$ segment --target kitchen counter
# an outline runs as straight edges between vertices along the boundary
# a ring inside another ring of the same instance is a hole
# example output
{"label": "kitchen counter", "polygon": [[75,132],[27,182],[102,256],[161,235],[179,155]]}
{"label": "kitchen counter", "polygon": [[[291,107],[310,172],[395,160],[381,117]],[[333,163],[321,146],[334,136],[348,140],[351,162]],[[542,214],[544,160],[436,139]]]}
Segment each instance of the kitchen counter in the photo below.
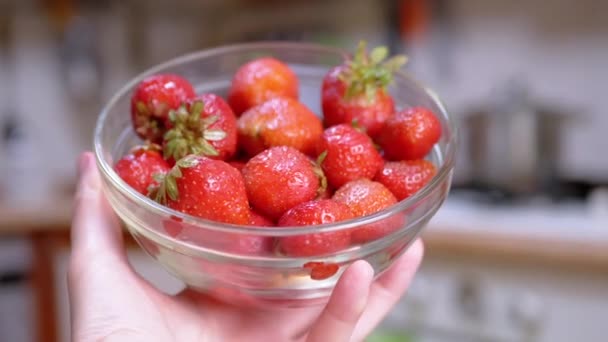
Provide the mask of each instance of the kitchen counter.
{"label": "kitchen counter", "polygon": [[[511,264],[525,266],[533,265],[544,270],[569,270],[575,272],[582,271],[599,275],[604,274],[608,268],[608,234],[601,229],[602,222],[583,217],[576,220],[575,210],[570,212],[570,220],[565,220],[565,211],[561,215],[529,212],[526,220],[525,211],[518,211],[517,215],[504,208],[482,209],[452,200],[447,202],[429,224],[422,236],[425,242],[427,257],[438,257],[443,260],[456,260],[466,258],[487,262],[492,261],[505,261]],[[58,335],[56,317],[58,308],[56,304],[54,279],[57,272],[52,261],[56,256],[69,250],[69,229],[71,222],[72,198],[66,195],[51,202],[41,202],[37,205],[8,205],[0,202],[0,236],[21,235],[31,238],[33,253],[33,263],[30,276],[36,308],[37,341],[56,341]],[[127,240],[129,248],[137,248],[132,238]]]}
{"label": "kitchen counter", "polygon": [[64,197],[50,203],[43,203],[24,205],[9,205],[0,203],[0,235],[5,234],[21,234],[62,232],[68,230],[71,224],[72,202],[72,198]]}

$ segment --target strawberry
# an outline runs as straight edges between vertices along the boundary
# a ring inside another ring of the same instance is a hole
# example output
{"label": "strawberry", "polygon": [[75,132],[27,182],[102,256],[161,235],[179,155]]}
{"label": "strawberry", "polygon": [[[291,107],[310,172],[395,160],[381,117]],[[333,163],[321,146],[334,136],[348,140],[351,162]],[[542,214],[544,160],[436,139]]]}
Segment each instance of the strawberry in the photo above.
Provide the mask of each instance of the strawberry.
{"label": "strawberry", "polygon": [[[164,229],[167,234],[172,237],[176,237],[181,234],[184,230],[185,223],[184,225],[183,220],[183,219],[172,214],[168,220],[163,220],[162,223]],[[189,228],[191,227],[187,226],[185,227]]]}
{"label": "strawberry", "polygon": [[[182,236],[201,246],[214,249],[220,251],[239,254],[256,255],[272,252],[273,238],[268,236],[255,235],[251,234],[234,234],[209,230],[202,230],[197,227],[185,226],[187,232]],[[270,227],[276,225],[272,221],[252,210],[251,209],[249,219],[248,226],[268,226]],[[184,225],[177,226],[177,221],[170,225],[165,225],[165,229],[171,236],[173,232],[183,233],[182,231],[176,231],[176,227],[183,227]],[[167,230],[170,226],[173,230]]]}
{"label": "strawberry", "polygon": [[130,186],[143,195],[148,195],[148,188],[157,184],[154,178],[155,174],[163,175],[167,173],[171,168],[163,158],[159,151],[159,147],[155,145],[147,145],[133,148],[129,153],[124,156],[115,164],[114,168],[118,175]]}
{"label": "strawberry", "polygon": [[[297,226],[310,226],[326,224],[338,222],[354,218],[353,214],[346,205],[330,199],[324,199],[301,203],[287,211],[278,221],[278,226],[288,227]],[[350,233],[347,229],[323,233],[315,233],[278,238],[278,250],[286,255],[295,257],[306,256],[316,256],[336,252],[347,247],[350,243]]]}
{"label": "strawberry", "polygon": [[391,160],[411,160],[424,158],[430,151],[434,144],[438,142],[441,136],[441,124],[433,112],[425,108],[419,107],[414,107],[397,113],[386,122],[377,140],[378,144],[383,148],[385,158]]}
{"label": "strawberry", "polygon": [[340,124],[326,129],[322,135],[316,150],[320,153],[319,162],[330,186],[338,188],[350,181],[362,178],[367,178],[372,179],[382,166],[383,160],[370,137],[364,133],[347,124]]}
{"label": "strawberry", "polygon": [[266,217],[260,214],[253,210],[252,210],[250,214],[250,220],[249,225],[252,226],[265,227],[263,226],[270,227],[275,226],[274,222]]}
{"label": "strawberry", "polygon": [[248,197],[251,204],[255,210],[271,219],[276,220],[288,210],[298,204],[312,200],[323,190],[321,186],[323,182],[320,178],[320,172],[306,155],[291,147],[284,146],[270,148],[260,153],[249,160],[241,171],[244,179]]}
{"label": "strawberry", "polygon": [[250,220],[250,211],[243,179],[239,171],[223,161],[211,159],[203,156],[189,155],[177,161],[174,167],[160,180],[160,184],[151,194],[156,201],[170,208],[187,214],[214,221],[233,224],[248,224]]}
{"label": "strawberry", "polygon": [[218,95],[207,93],[190,100],[175,111],[169,113],[168,130],[164,136],[164,144],[163,149],[164,157],[169,160],[178,160],[189,154],[203,155],[213,159],[227,160],[235,154],[237,146],[236,118],[229,105]]}
{"label": "strawberry", "polygon": [[235,236],[230,236],[228,241],[220,247],[221,250],[226,252],[238,254],[253,255],[258,255],[272,252],[273,242],[272,237],[255,235],[233,235]]}
{"label": "strawberry", "polygon": [[[229,236],[229,240],[221,249],[225,251],[239,254],[254,255],[259,255],[265,253],[269,253],[272,251],[273,243],[273,238],[269,236],[253,235],[245,235],[241,234],[239,235]],[[275,226],[274,222],[255,211],[251,210],[250,215],[250,219],[248,225],[260,227],[270,227]]]}
{"label": "strawberry", "polygon": [[313,154],[317,143],[323,131],[323,125],[321,120],[303,104],[293,99],[284,97],[271,99],[248,110],[238,119],[238,139],[243,149],[251,156],[255,155],[269,147],[278,146],[290,146],[306,154]]}
{"label": "strawberry", "polygon": [[387,60],[388,50],[384,47],[377,47],[368,54],[366,50],[366,44],[361,42],[353,58],[333,68],[325,75],[322,85],[321,100],[325,126],[331,126],[344,123],[350,124],[355,122],[363,128],[373,139],[379,133],[384,122],[393,115],[395,110],[394,101],[387,91],[388,86],[392,83],[394,72],[400,68],[406,61],[405,56],[395,56]]}
{"label": "strawberry", "polygon": [[195,91],[193,87],[187,80],[180,76],[172,74],[160,74],[147,77],[137,85],[131,97],[131,118],[134,129],[137,135],[143,139],[156,143],[160,143],[165,132],[165,127],[170,111],[178,109],[182,103],[195,97]]}
{"label": "strawberry", "polygon": [[[361,217],[373,214],[385,209],[397,203],[395,196],[382,184],[368,179],[360,179],[345,184],[334,193],[333,200],[347,205],[356,217]],[[385,220],[352,230],[351,237],[352,242],[357,243],[362,243],[377,239],[401,227],[402,221],[390,219]]]}
{"label": "strawberry", "polygon": [[399,201],[409,197],[418,191],[428,183],[436,175],[436,167],[432,162],[422,159],[417,160],[413,160],[393,162],[386,162],[384,166],[376,176],[374,180],[381,183],[391,191]]}
{"label": "strawberry", "polygon": [[238,117],[250,108],[276,97],[286,97],[298,99],[298,79],[294,72],[284,63],[274,58],[268,57],[263,57],[251,61],[241,66],[236,72],[232,80],[231,86],[228,93],[228,102]]}
{"label": "strawberry", "polygon": [[331,277],[337,273],[340,267],[338,264],[332,263],[316,262],[308,262],[303,265],[303,269],[310,269],[310,275],[311,279],[316,280],[322,280],[327,279]]}
{"label": "strawberry", "polygon": [[242,170],[246,163],[246,161],[236,160],[231,160],[233,161],[228,161],[228,164],[232,166],[237,169],[237,170],[242,171]]}

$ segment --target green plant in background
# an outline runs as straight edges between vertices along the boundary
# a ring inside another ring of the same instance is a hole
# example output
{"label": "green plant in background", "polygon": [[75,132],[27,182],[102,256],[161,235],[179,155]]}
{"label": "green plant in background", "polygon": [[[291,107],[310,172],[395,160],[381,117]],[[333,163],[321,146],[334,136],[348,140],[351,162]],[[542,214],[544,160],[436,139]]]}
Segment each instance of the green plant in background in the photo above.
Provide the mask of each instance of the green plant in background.
{"label": "green plant in background", "polygon": [[415,342],[414,337],[410,334],[406,332],[388,331],[377,331],[370,336],[365,342]]}

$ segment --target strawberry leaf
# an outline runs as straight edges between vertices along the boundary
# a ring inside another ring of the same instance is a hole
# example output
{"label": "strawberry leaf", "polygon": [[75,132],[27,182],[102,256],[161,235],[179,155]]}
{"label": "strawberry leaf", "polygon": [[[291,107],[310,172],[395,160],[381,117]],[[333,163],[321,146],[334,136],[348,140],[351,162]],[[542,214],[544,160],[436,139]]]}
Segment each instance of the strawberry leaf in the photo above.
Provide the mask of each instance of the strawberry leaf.
{"label": "strawberry leaf", "polygon": [[181,177],[181,169],[178,169],[181,168],[190,168],[196,166],[199,162],[199,160],[196,155],[189,155],[185,157],[176,162],[176,165],[180,166],[179,167],[179,168],[175,171],[179,173],[179,177]]}
{"label": "strawberry leaf", "polygon": [[205,128],[207,128],[219,120],[219,116],[217,115],[214,115],[201,119],[201,122]]}
{"label": "strawberry leaf", "polygon": [[197,143],[191,147],[192,153],[199,155],[211,156],[215,156],[219,155],[219,152],[206,140],[202,138],[198,139]]}
{"label": "strawberry leaf", "polygon": [[345,99],[350,99],[354,97],[363,96],[370,102],[375,101],[375,96],[378,90],[385,90],[393,81],[393,74],[401,68],[405,64],[407,60],[406,56],[399,55],[386,59],[390,53],[385,46],[376,47],[368,54],[366,47],[366,42],[361,41],[352,59],[345,62],[345,67],[338,77],[346,84]]}
{"label": "strawberry leaf", "polygon": [[149,113],[148,108],[143,101],[138,101],[136,104],[136,108],[139,113],[145,116],[149,116]]}
{"label": "strawberry leaf", "polygon": [[329,151],[325,150],[317,157],[316,163],[320,166],[323,163],[327,156],[328,152]]}
{"label": "strawberry leaf", "polygon": [[391,72],[394,72],[399,70],[402,66],[406,64],[408,60],[406,56],[394,56],[382,64],[385,69]]}
{"label": "strawberry leaf", "polygon": [[370,54],[371,63],[374,64],[378,64],[384,60],[385,60],[388,55],[388,51],[389,52],[387,48],[383,46],[379,47],[377,47],[372,50]]}
{"label": "strawberry leaf", "polygon": [[363,133],[367,133],[367,130],[365,126],[361,125],[359,121],[357,119],[353,119],[351,122],[351,127],[352,127],[356,130]]}
{"label": "strawberry leaf", "polygon": [[310,161],[313,165],[313,171],[318,178],[320,183],[320,185],[317,191],[317,197],[321,197],[326,190],[327,190],[328,184],[327,178],[323,171],[322,166],[323,161],[326,159],[328,153],[326,149],[318,156],[315,162]]}
{"label": "strawberry leaf", "polygon": [[219,141],[224,139],[227,135],[224,131],[218,129],[215,129],[211,130],[206,130],[203,135],[203,139],[209,141]]}
{"label": "strawberry leaf", "polygon": [[192,115],[196,117],[198,120],[198,118],[203,111],[204,107],[204,105],[203,101],[195,101],[192,105],[191,111]]}
{"label": "strawberry leaf", "polygon": [[164,112],[165,114],[166,110],[167,112],[168,106],[166,103],[162,102],[157,102],[159,103],[154,103],[153,107],[153,111],[154,110],[152,114],[157,117],[161,118]]}
{"label": "strawberry leaf", "polygon": [[143,144],[135,146],[128,150],[132,154],[145,151],[151,151],[158,152],[162,151],[162,147],[159,145],[155,143],[149,141],[145,141]]}
{"label": "strawberry leaf", "polygon": [[165,147],[163,151],[165,158],[171,158],[178,160],[190,154],[210,156],[219,156],[219,151],[210,143],[214,141],[220,141],[226,138],[227,133],[220,129],[210,127],[220,120],[220,115],[212,115],[204,116],[204,102],[199,100],[192,103],[188,109],[184,104],[176,111],[170,113],[170,119],[175,126],[165,134]]}
{"label": "strawberry leaf", "polygon": [[176,201],[178,197],[178,191],[177,187],[176,178],[174,177],[167,177],[166,180],[166,192],[171,199],[171,200]]}
{"label": "strawberry leaf", "polygon": [[367,62],[367,42],[362,40],[359,43],[355,54],[353,63],[356,64],[362,64]]}
{"label": "strawberry leaf", "polygon": [[155,173],[153,176],[154,181],[159,184],[162,183],[165,177],[165,174],[161,173]]}
{"label": "strawberry leaf", "polygon": [[175,201],[177,201],[179,197],[179,193],[177,185],[177,179],[183,176],[181,169],[184,168],[189,168],[198,164],[198,159],[193,155],[189,155],[177,161],[175,165],[166,175],[158,174],[154,174],[155,179],[159,184],[158,186],[149,189],[149,196],[157,202],[166,206],[168,199]]}

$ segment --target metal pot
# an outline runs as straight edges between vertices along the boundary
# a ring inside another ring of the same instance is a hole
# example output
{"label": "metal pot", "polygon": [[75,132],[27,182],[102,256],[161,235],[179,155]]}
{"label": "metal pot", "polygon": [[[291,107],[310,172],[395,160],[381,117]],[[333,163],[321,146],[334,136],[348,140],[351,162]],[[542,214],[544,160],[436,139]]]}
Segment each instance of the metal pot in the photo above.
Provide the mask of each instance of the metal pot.
{"label": "metal pot", "polygon": [[530,195],[549,191],[559,178],[558,163],[560,152],[560,139],[562,127],[568,115],[532,102],[525,87],[518,83],[509,83],[506,88],[498,93],[490,104],[471,112],[464,121],[464,128],[468,135],[468,154],[471,167],[471,182],[475,185],[507,192],[513,195]]}

